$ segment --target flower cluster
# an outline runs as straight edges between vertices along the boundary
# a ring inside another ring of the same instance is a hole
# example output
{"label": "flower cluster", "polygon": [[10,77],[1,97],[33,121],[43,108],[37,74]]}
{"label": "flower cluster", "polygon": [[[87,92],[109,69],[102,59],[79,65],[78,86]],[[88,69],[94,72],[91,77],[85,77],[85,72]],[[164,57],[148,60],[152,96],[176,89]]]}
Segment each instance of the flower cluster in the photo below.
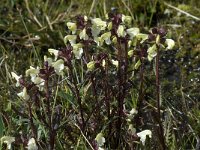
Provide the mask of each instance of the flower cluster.
{"label": "flower cluster", "polygon": [[[30,77],[32,83],[25,83],[24,78],[23,80],[22,75],[18,76],[16,73],[12,72],[11,73],[12,77],[17,81],[16,85],[17,87],[21,85],[23,88],[22,92],[18,93],[18,96],[25,100],[27,100],[30,98],[28,94],[27,93],[27,89],[31,90],[30,89],[34,86],[37,86],[40,91],[42,91],[44,87],[44,83],[47,78],[53,74],[62,75],[63,75],[63,71],[65,67],[64,65],[64,61],[61,59],[57,60],[55,52],[57,50],[54,50],[55,57],[55,61],[54,62],[52,58],[46,58],[48,57],[44,56],[44,68],[40,68],[40,67],[35,68],[31,66],[30,65],[30,69],[26,70],[26,77]],[[52,53],[52,49],[50,49],[49,52]]]}
{"label": "flower cluster", "polygon": [[[115,14],[109,13],[106,22],[99,18],[92,18],[88,19],[85,15],[84,17],[78,16],[76,22],[68,22],[67,25],[70,31],[69,35],[65,36],[64,41],[66,45],[70,45],[72,48],[72,52],[76,59],[81,59],[82,56],[87,54],[86,50],[87,51],[91,51],[88,47],[106,47],[111,46],[117,49],[119,44],[124,43],[127,48],[128,54],[131,58],[135,54],[136,54],[139,49],[140,57],[147,57],[150,62],[156,55],[158,47],[163,47],[161,48],[167,50],[173,48],[175,43],[172,39],[166,39],[166,30],[162,28],[153,28],[148,34],[141,33],[139,28],[135,27],[130,27],[131,21],[131,17],[119,14]],[[96,62],[93,59],[87,66],[90,71],[94,67]],[[139,60],[135,65],[135,70],[141,65]],[[57,51],[55,55],[57,58]],[[112,53],[110,52],[107,51],[107,53]],[[119,61],[118,59],[114,62]],[[94,52],[97,53],[98,51]]]}
{"label": "flower cluster", "polygon": [[[67,22],[68,33],[63,40],[65,47],[59,50],[55,49],[48,49],[49,54],[54,56],[53,58],[45,56],[43,66],[31,66],[26,71],[24,76],[11,72],[12,77],[16,80],[16,87],[22,86],[22,91],[17,94],[23,101],[27,102],[31,100],[39,101],[40,98],[45,99],[43,107],[39,110],[45,112],[42,114],[41,112],[37,114],[39,119],[47,111],[49,116],[45,119],[41,119],[49,130],[51,136],[56,136],[56,132],[59,125],[58,120],[62,119],[55,109],[51,111],[51,107],[55,108],[56,102],[50,100],[53,96],[51,95],[53,90],[51,88],[58,83],[50,83],[53,77],[56,77],[56,82],[58,79],[69,79],[67,85],[71,91],[70,91],[77,100],[78,108],[80,112],[80,116],[77,120],[81,130],[86,131],[85,127],[86,123],[90,122],[90,119],[85,119],[87,115],[84,115],[84,110],[82,96],[85,101],[85,95],[80,92],[87,92],[91,88],[89,99],[96,99],[96,104],[91,105],[91,108],[96,109],[99,104],[98,100],[105,102],[105,107],[103,104],[102,108],[106,109],[98,113],[97,110],[92,110],[91,113],[96,113],[103,116],[107,115],[105,120],[112,118],[114,120],[119,119],[119,124],[124,122],[120,120],[123,116],[125,100],[129,89],[128,82],[130,79],[128,72],[138,69],[144,61],[152,61],[157,54],[159,50],[165,50],[172,49],[176,43],[171,39],[167,39],[167,33],[165,29],[161,28],[154,28],[144,33],[137,27],[131,27],[132,17],[114,13],[109,13],[105,21],[99,18],[89,18],[85,16],[77,16],[74,22]],[[133,134],[140,138],[141,142],[145,145],[146,134],[151,138],[151,130],[145,130],[139,133],[136,133],[131,122],[138,112],[135,108],[131,110],[128,116],[129,128]],[[100,150],[104,146],[105,140],[102,133],[98,133],[95,140]],[[87,87],[82,90],[77,82],[79,78],[88,78],[84,81],[83,86],[88,83]],[[36,147],[34,139],[31,139],[28,145],[30,147]],[[55,137],[49,139],[50,143],[54,143]],[[112,129],[110,123],[108,124],[110,133]],[[76,73],[81,70],[81,74]],[[88,109],[85,113],[90,113]],[[120,131],[118,128],[114,131]],[[97,94],[105,94],[100,96]],[[31,112],[28,116],[32,116]],[[88,127],[88,130],[93,130]],[[81,69],[80,68],[76,66],[81,66]],[[120,116],[115,116],[117,114]]]}
{"label": "flower cluster", "polygon": [[148,60],[150,61],[157,55],[157,51],[161,46],[162,48],[162,49],[166,50],[170,50],[174,47],[175,43],[172,39],[166,39],[166,37],[165,37],[167,33],[165,29],[163,28],[153,28],[150,34],[149,35],[149,41],[153,44],[152,46],[148,48],[147,53],[148,51]]}
{"label": "flower cluster", "polygon": [[[7,136],[3,136],[1,139],[1,144],[5,143],[7,145],[7,149],[9,150],[12,149],[11,146],[12,143],[15,142],[15,137]],[[27,146],[27,149],[30,150],[38,150],[38,146],[37,146],[34,138],[30,138],[32,139],[29,139]]]}

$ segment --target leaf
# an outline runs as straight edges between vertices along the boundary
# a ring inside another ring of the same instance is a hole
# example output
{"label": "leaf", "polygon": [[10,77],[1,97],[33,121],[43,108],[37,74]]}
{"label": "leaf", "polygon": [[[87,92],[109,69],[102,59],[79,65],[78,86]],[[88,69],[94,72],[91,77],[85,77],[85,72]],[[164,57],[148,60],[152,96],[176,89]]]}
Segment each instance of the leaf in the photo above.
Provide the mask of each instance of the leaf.
{"label": "leaf", "polygon": [[4,136],[3,135],[4,129],[4,125],[3,120],[1,115],[0,117],[0,137]]}
{"label": "leaf", "polygon": [[140,67],[141,63],[141,62],[142,61],[138,60],[134,67],[136,70]]}
{"label": "leaf", "polygon": [[73,105],[76,106],[73,99],[73,95],[72,97],[69,93],[63,91],[59,91],[58,93],[58,97],[59,96],[67,101]]}

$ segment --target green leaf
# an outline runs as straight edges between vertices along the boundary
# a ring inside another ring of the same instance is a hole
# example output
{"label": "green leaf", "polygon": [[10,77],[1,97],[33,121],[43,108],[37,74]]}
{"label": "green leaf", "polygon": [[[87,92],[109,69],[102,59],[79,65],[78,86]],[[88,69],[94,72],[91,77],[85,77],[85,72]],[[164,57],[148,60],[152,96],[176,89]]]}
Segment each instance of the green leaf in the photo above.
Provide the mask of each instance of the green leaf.
{"label": "green leaf", "polygon": [[136,70],[140,67],[141,63],[141,62],[142,61],[138,60],[134,67]]}
{"label": "green leaf", "polygon": [[3,120],[1,115],[0,117],[0,137],[4,136],[3,135],[4,129],[4,125]]}
{"label": "green leaf", "polygon": [[71,104],[75,106],[77,105],[74,103],[73,96],[68,93],[64,91],[59,91],[58,93],[58,97],[59,96],[64,99]]}

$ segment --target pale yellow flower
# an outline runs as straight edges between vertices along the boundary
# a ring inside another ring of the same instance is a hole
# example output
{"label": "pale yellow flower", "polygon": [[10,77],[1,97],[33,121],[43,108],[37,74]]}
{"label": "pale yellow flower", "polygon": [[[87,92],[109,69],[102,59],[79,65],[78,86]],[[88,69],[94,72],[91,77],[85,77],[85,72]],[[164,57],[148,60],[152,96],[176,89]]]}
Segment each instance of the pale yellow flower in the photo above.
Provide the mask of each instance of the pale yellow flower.
{"label": "pale yellow flower", "polygon": [[52,58],[48,58],[45,54],[44,57],[44,61],[46,62],[47,61],[49,66],[51,66],[52,62],[53,62]]}
{"label": "pale yellow flower", "polygon": [[83,53],[82,43],[81,45],[81,43],[77,43],[77,44],[72,45],[73,49],[73,52],[76,58],[76,59],[80,59]]}
{"label": "pale yellow flower", "polygon": [[35,69],[34,67],[30,66],[30,69],[26,70],[26,76],[36,77],[34,76],[38,75],[39,71],[39,68]]}
{"label": "pale yellow flower", "polygon": [[137,35],[137,33],[138,35],[140,31],[139,28],[130,28],[126,30],[127,34],[130,36],[130,40],[131,39]]}
{"label": "pale yellow flower", "polygon": [[112,32],[107,32],[103,34],[102,34],[100,38],[100,45],[102,45],[105,40],[105,42],[108,46],[109,45],[111,44],[111,39],[110,41],[111,33]]}
{"label": "pale yellow flower", "polygon": [[106,21],[103,21],[99,18],[95,18],[91,20],[93,25],[99,28],[101,29],[99,30],[105,30],[105,29],[107,25]]}
{"label": "pale yellow flower", "polygon": [[10,149],[11,149],[11,145],[14,141],[15,143],[15,137],[7,136],[3,136],[1,139],[1,144],[4,143],[8,144],[7,145],[7,148]]}
{"label": "pale yellow flower", "polygon": [[79,35],[80,39],[87,40],[88,40],[88,35],[86,33],[86,29],[84,28],[80,33]]}
{"label": "pale yellow flower", "polygon": [[117,67],[118,67],[119,63],[117,60],[112,60],[112,64]]}
{"label": "pale yellow flower", "polygon": [[27,149],[30,150],[38,150],[38,148],[34,138],[30,138],[32,139],[29,139],[27,146]]}
{"label": "pale yellow flower", "polygon": [[132,108],[130,112],[131,115],[134,115],[138,113],[138,111],[134,108]]}
{"label": "pale yellow flower", "polygon": [[136,38],[139,40],[141,40],[140,44],[141,43],[142,43],[146,40],[148,39],[148,35],[147,34],[139,33],[136,35]]}
{"label": "pale yellow flower", "polygon": [[134,50],[129,50],[128,52],[128,56],[131,57],[133,56]]}
{"label": "pale yellow flower", "polygon": [[27,94],[27,90],[26,87],[24,87],[22,92],[18,93],[17,95],[25,100],[29,100],[30,96]]}
{"label": "pale yellow flower", "polygon": [[95,61],[89,61],[91,62],[87,63],[87,66],[88,70],[92,71],[95,67]]}
{"label": "pale yellow flower", "polygon": [[119,25],[118,30],[117,28],[117,33],[118,37],[125,37],[126,33],[124,29],[124,26],[123,25]]}
{"label": "pale yellow flower", "polygon": [[174,49],[172,48],[176,45],[175,44],[174,40],[170,39],[166,39],[165,43],[167,44],[167,49],[172,50],[170,49]]}
{"label": "pale yellow flower", "polygon": [[55,49],[48,49],[48,51],[51,55],[54,54],[55,58],[55,60],[57,60],[59,51]]}
{"label": "pale yellow flower", "polygon": [[109,22],[107,26],[108,30],[111,30],[112,28],[112,22]]}
{"label": "pale yellow flower", "polygon": [[38,76],[40,68],[39,70],[39,68],[38,66],[36,70],[34,67],[30,66],[30,69],[26,70],[26,76],[30,76],[31,77],[31,81],[39,87],[44,85],[44,80]]}
{"label": "pale yellow flower", "polygon": [[77,27],[76,23],[69,22],[68,21],[67,26],[69,29],[70,30],[72,31],[72,34],[75,34],[77,29]]}
{"label": "pale yellow flower", "polygon": [[151,61],[157,54],[157,47],[155,43],[153,46],[149,47],[147,51],[148,55],[148,60]]}
{"label": "pale yellow flower", "polygon": [[76,43],[77,35],[68,35],[64,37],[64,42],[66,45],[67,41],[69,41],[71,45],[74,45]]}
{"label": "pale yellow flower", "polygon": [[101,133],[97,134],[97,135],[95,139],[99,147],[103,146],[105,142],[105,138],[104,138],[102,133]]}
{"label": "pale yellow flower", "polygon": [[61,75],[63,74],[64,65],[64,61],[61,59],[57,60],[57,61],[52,63],[53,68],[54,67],[56,74]]}
{"label": "pale yellow flower", "polygon": [[130,25],[132,20],[132,18],[133,17],[129,16],[122,15],[122,22],[126,23],[124,24]]}
{"label": "pale yellow flower", "polygon": [[103,22],[100,18],[96,18],[91,20],[92,24],[92,29],[91,27],[92,33],[92,35],[94,38],[98,36],[101,31],[106,29],[107,24],[104,20]]}
{"label": "pale yellow flower", "polygon": [[149,130],[145,130],[143,131],[142,131],[138,133],[137,134],[138,137],[140,137],[140,141],[141,141],[143,145],[145,145],[146,137],[147,136],[149,136],[150,139],[152,136],[152,132]]}
{"label": "pale yellow flower", "polygon": [[17,81],[16,86],[16,87],[20,86],[19,80],[22,76],[23,75],[18,76],[16,73],[12,72],[11,71],[12,78],[13,78]]}

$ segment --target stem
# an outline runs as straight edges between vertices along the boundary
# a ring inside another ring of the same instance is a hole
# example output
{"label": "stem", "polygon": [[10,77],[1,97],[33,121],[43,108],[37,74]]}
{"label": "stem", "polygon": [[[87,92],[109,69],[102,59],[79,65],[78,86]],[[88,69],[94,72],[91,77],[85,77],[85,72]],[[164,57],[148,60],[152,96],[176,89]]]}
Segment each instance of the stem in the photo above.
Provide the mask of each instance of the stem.
{"label": "stem", "polygon": [[76,98],[77,98],[80,111],[82,123],[82,127],[81,128],[83,132],[85,128],[85,121],[83,115],[83,108],[82,107],[80,94],[77,84],[75,77],[75,75],[73,75],[72,66],[69,70],[71,77],[73,81],[74,89],[75,87],[75,93],[74,91]]}
{"label": "stem", "polygon": [[159,136],[162,148],[162,150],[165,150],[166,148],[164,134],[162,123],[160,111],[160,85],[159,70],[159,56],[160,58],[159,54],[160,56],[159,50],[159,46],[157,46],[157,50],[156,63],[156,91],[157,107],[158,122],[159,126]]}
{"label": "stem", "polygon": [[138,126],[142,125],[141,124],[140,118],[142,114],[142,109],[141,111],[143,102],[144,94],[143,90],[144,82],[144,67],[143,58],[141,58],[140,61],[141,61],[140,72],[140,83],[139,94],[138,101],[137,105],[138,113],[135,118],[136,124],[137,127],[136,126],[136,130]]}
{"label": "stem", "polygon": [[[105,99],[107,107],[107,113],[109,114],[107,114],[109,121],[111,117],[110,114],[110,99],[108,93],[109,93],[108,84],[108,58],[106,58],[105,63]],[[109,125],[108,134],[109,135],[110,135],[112,127],[111,124],[111,123],[110,121],[108,127]]]}
{"label": "stem", "polygon": [[50,107],[51,109],[50,101],[50,97],[49,86],[48,81],[49,83],[48,76],[47,79],[45,81],[46,95],[47,109],[48,116],[49,130],[49,150],[53,150],[54,149],[55,139],[55,130],[53,129],[52,120],[51,112]]}
{"label": "stem", "polygon": [[37,131],[35,126],[33,122],[33,116],[31,108],[31,105],[29,101],[28,104],[29,117],[31,128],[34,138],[37,139]]}
{"label": "stem", "polygon": [[121,120],[123,106],[122,101],[122,91],[121,93],[122,88],[121,90],[122,84],[122,72],[121,74],[122,69],[121,71],[122,65],[122,60],[121,55],[122,57],[121,42],[119,38],[118,39],[118,63],[119,61],[118,68],[118,98],[117,96],[118,102],[118,114],[117,129],[117,137],[116,146],[117,148],[120,142],[121,130],[121,123],[122,125]]}
{"label": "stem", "polygon": [[[94,76],[95,76],[93,72],[91,76],[90,77],[90,78],[92,85],[92,90],[96,103],[98,106],[99,107],[100,107],[98,101],[97,92],[95,84]],[[95,112],[98,110],[98,118],[101,116],[100,113],[101,112],[97,109],[94,109],[94,113]],[[93,114],[93,111],[92,112]]]}
{"label": "stem", "polygon": [[124,41],[124,44],[118,37],[118,59],[119,63],[118,68],[118,118],[117,131],[118,129],[117,138],[117,147],[120,143],[121,133],[122,120],[123,112],[123,106],[125,97],[126,89],[125,84],[127,80],[128,57],[127,46],[127,41]]}

